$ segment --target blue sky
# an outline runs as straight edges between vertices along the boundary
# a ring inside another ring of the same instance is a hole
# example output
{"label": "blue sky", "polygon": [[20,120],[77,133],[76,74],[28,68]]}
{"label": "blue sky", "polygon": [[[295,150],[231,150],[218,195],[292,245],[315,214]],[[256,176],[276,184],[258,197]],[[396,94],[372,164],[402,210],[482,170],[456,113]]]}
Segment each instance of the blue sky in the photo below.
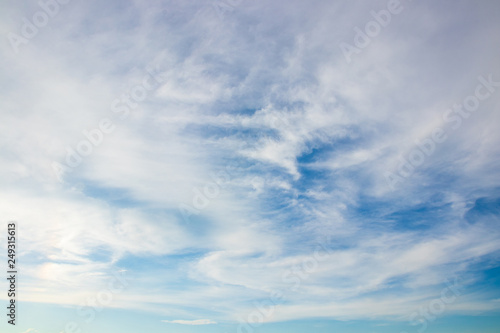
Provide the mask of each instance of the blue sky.
{"label": "blue sky", "polygon": [[[1,4],[0,127],[0,214],[4,222],[18,221],[18,321],[15,327],[2,320],[0,331],[12,333],[246,332],[437,333],[499,333],[500,319],[500,69],[499,62],[500,4],[495,1],[286,1],[225,0],[217,1],[69,1],[44,0]],[[5,292],[0,294],[3,303],[9,302]]]}

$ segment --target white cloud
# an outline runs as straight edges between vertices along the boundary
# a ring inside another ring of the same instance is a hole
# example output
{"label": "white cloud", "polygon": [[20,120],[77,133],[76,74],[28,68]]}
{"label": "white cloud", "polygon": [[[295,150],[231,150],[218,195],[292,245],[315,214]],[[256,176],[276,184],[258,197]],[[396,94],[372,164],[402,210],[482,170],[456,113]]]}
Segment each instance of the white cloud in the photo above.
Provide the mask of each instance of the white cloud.
{"label": "white cloud", "polygon": [[201,325],[218,324],[215,321],[207,319],[199,319],[197,320],[163,320],[163,322],[170,323],[186,325]]}

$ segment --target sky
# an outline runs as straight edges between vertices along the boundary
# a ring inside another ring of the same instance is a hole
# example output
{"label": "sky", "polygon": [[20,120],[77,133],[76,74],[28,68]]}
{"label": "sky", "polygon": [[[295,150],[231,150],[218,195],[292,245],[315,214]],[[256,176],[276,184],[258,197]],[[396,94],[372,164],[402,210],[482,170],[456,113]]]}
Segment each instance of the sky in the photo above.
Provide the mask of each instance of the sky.
{"label": "sky", "polygon": [[0,3],[0,204],[2,261],[7,276],[7,225],[16,222],[16,325],[8,324],[9,282],[4,280],[0,297],[4,310],[0,331],[8,333],[215,333],[324,333],[500,333],[500,97],[500,1],[401,0],[367,1],[311,0],[118,1],[30,0]]}

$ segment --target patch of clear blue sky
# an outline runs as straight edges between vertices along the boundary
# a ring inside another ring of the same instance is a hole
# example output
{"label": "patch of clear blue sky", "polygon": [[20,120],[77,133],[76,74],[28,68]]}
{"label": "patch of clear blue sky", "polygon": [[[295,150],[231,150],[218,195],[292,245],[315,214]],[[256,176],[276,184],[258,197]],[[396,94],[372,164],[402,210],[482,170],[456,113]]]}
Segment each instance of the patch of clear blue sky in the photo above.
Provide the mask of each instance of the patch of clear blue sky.
{"label": "patch of clear blue sky", "polygon": [[498,226],[500,223],[500,197],[497,197],[498,193],[495,193],[496,195],[488,197],[482,197],[476,200],[475,200],[474,204],[467,213],[465,217],[470,223],[474,223],[485,218],[496,224]]}
{"label": "patch of clear blue sky", "polygon": [[92,198],[101,199],[111,205],[117,207],[125,207],[129,208],[136,207],[144,205],[144,203],[134,199],[132,195],[129,190],[119,188],[102,186],[97,183],[86,181],[80,184],[83,184],[81,189],[83,194]]}
{"label": "patch of clear blue sky", "polygon": [[112,259],[113,251],[110,247],[104,246],[96,246],[98,247],[93,247],[91,252],[87,255],[88,259],[92,260],[93,262],[100,263],[110,262]]}
{"label": "patch of clear blue sky", "polygon": [[389,229],[396,231],[423,231],[428,230],[439,224],[448,223],[453,212],[453,206],[449,203],[444,203],[437,200],[432,200],[412,205],[402,206],[396,206],[391,202],[376,199],[372,197],[361,195],[358,199],[356,205],[349,208],[348,216],[360,220],[365,221],[373,226],[377,225],[377,227]]}
{"label": "patch of clear blue sky", "polygon": [[490,297],[498,302],[500,301],[500,267],[494,267],[499,264],[493,260],[486,261],[486,265],[492,267],[492,268],[483,271],[482,275],[483,279],[477,286],[483,289],[490,294]]}

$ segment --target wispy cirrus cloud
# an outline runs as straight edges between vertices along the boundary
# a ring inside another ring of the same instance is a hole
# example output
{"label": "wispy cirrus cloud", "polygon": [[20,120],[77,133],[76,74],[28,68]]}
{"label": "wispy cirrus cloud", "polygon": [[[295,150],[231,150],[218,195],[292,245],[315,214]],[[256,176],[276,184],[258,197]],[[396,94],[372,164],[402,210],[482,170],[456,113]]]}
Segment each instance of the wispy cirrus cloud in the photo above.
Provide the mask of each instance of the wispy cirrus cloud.
{"label": "wispy cirrus cloud", "polygon": [[178,324],[187,325],[204,325],[217,324],[217,322],[207,319],[198,319],[196,320],[163,320],[162,322]]}

